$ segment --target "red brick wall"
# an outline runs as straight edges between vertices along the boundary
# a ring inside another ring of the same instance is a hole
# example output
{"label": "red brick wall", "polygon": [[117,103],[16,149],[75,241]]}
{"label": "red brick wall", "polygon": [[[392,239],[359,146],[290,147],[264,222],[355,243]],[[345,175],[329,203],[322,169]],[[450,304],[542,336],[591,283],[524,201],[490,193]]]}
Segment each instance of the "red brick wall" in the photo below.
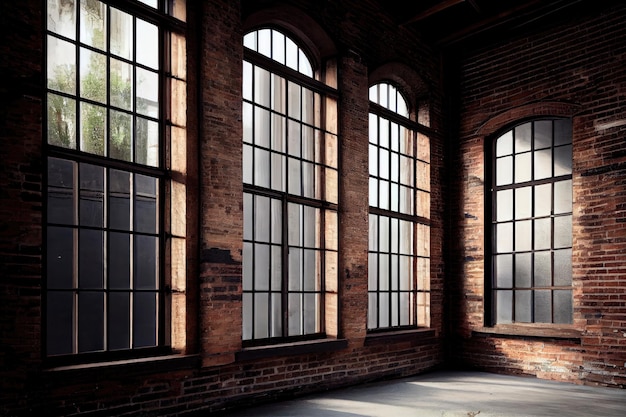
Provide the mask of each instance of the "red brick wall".
{"label": "red brick wall", "polygon": [[50,368],[41,353],[43,264],[42,217],[42,194],[43,156],[42,109],[45,85],[43,39],[44,18],[41,0],[2,3],[0,17],[4,30],[0,51],[0,139],[0,261],[0,415],[166,415],[195,410],[212,410],[383,378],[405,376],[436,367],[442,363],[443,225],[443,196],[439,179],[443,164],[443,146],[438,136],[432,142],[432,304],[431,327],[428,331],[384,337],[366,337],[367,227],[363,227],[367,209],[367,103],[368,74],[382,64],[396,60],[414,69],[433,95],[431,123],[440,130],[442,124],[437,57],[411,32],[398,28],[372,4],[359,1],[331,2],[320,8],[317,1],[277,2],[293,4],[318,23],[336,44],[340,88],[346,92],[340,101],[340,137],[345,167],[351,171],[341,180],[340,201],[348,209],[339,211],[341,256],[339,321],[341,341],[327,348],[307,347],[295,352],[241,352],[241,260],[242,238],[241,124],[242,21],[259,6],[259,2],[219,0],[189,3],[188,73],[187,146],[187,271],[184,352],[157,359]]}
{"label": "red brick wall", "polygon": [[[451,175],[461,179],[449,189],[458,198],[450,198],[450,255],[446,264],[450,284],[450,323],[455,335],[450,340],[451,358],[463,364],[481,368],[603,385],[626,386],[626,229],[624,221],[626,194],[626,29],[626,7],[615,5],[601,12],[583,8],[568,16],[554,16],[542,26],[512,35],[501,36],[487,45],[455,51],[448,56],[450,83],[449,91],[453,93],[459,136],[448,149],[452,167],[459,167]],[[484,311],[484,144],[491,134],[510,123],[538,115],[568,116],[573,118],[573,233],[574,331],[560,336],[525,329],[527,333],[507,336],[489,333],[483,329]]]}

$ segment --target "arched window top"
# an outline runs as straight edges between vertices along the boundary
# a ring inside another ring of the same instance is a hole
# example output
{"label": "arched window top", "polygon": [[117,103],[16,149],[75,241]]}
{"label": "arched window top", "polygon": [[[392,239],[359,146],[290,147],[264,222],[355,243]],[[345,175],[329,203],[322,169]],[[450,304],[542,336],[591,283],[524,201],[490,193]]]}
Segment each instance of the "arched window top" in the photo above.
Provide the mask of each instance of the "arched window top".
{"label": "arched window top", "polygon": [[244,46],[288,67],[297,71],[306,76],[313,77],[313,67],[309,59],[303,49],[299,46],[289,37],[276,29],[266,28],[252,31],[248,33],[244,36]]}
{"label": "arched window top", "polygon": [[385,108],[398,114],[404,117],[409,117],[409,108],[405,99],[401,92],[391,84],[383,82],[371,86],[369,90],[369,100],[378,104]]}

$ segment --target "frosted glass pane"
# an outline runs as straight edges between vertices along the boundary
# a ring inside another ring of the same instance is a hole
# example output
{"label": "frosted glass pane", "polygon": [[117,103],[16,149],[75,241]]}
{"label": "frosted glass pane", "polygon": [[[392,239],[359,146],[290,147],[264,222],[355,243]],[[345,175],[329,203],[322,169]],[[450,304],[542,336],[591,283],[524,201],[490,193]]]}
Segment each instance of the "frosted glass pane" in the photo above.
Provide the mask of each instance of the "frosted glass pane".
{"label": "frosted glass pane", "polygon": [[535,300],[534,301],[534,311],[535,317],[534,321],[538,323],[552,323],[552,291],[548,290],[535,290],[534,293]]}
{"label": "frosted glass pane", "polygon": [[378,216],[370,214],[369,217],[369,251],[378,251],[378,244],[379,240],[378,235]]}
{"label": "frosted glass pane", "polygon": [[526,123],[518,126],[514,129],[515,133],[515,153],[520,154],[518,153],[529,151],[531,148],[531,123]]}
{"label": "frosted glass pane", "polygon": [[265,291],[269,290],[270,268],[270,245],[256,244],[254,246],[255,251],[254,258],[254,290],[259,291]]}
{"label": "frosted glass pane", "polygon": [[256,241],[269,242],[270,238],[270,199],[267,197],[255,196],[254,222],[255,238]]}
{"label": "frosted glass pane", "polygon": [[132,110],[132,93],[133,95],[132,85],[133,67],[129,64],[116,59],[111,58],[110,63],[110,101],[111,105],[127,110]]}
{"label": "frosted glass pane", "polygon": [[572,145],[566,146],[558,147],[554,149],[554,175],[557,176],[564,175],[568,175],[572,173]]}
{"label": "frosted glass pane", "polygon": [[526,251],[532,249],[531,242],[532,237],[531,230],[532,223],[529,219],[528,221],[519,221],[515,223],[515,251]]}
{"label": "frosted glass pane", "polygon": [[552,144],[552,120],[545,120],[543,121],[536,121],[534,124],[534,148],[538,149],[550,147]]}
{"label": "frosted glass pane", "polygon": [[136,41],[138,46],[136,56],[137,62],[151,68],[155,69],[159,69],[159,30],[157,26],[137,18],[136,37]]}
{"label": "frosted glass pane", "polygon": [[523,187],[515,190],[515,218],[520,219],[527,218],[532,216],[532,187]]}
{"label": "frosted glass pane", "polygon": [[565,181],[559,181],[554,184],[554,213],[556,214],[567,213],[572,212],[572,180],[567,180]]}
{"label": "frosted glass pane", "polygon": [[546,218],[542,219],[538,219],[534,221],[534,249],[537,250],[546,249],[550,249],[551,245],[551,222],[550,218]]}
{"label": "frosted glass pane", "polygon": [[378,289],[382,291],[389,290],[389,268],[390,266],[389,255],[382,254],[379,255],[378,284]]}
{"label": "frosted glass pane", "polygon": [[270,184],[270,152],[259,148],[254,148],[254,184],[262,187],[269,188]]}
{"label": "frosted glass pane", "polygon": [[254,143],[258,146],[269,148],[270,144],[270,125],[270,112],[260,107],[255,107],[254,134]]}
{"label": "frosted glass pane", "polygon": [[526,182],[531,180],[531,153],[526,153],[522,154],[515,155],[515,182],[518,183]]}
{"label": "frosted glass pane", "polygon": [[496,225],[496,247],[498,253],[507,252],[511,252],[513,249],[513,223],[503,223]]}
{"label": "frosted glass pane", "polygon": [[554,220],[554,248],[572,247],[572,217],[570,214],[569,216],[555,217]]}
{"label": "frosted glass pane", "polygon": [[253,323],[253,298],[252,294],[244,293],[242,296],[242,319],[243,323],[242,336],[243,340],[248,340],[252,338]]}
{"label": "frosted glass pane", "polygon": [[302,302],[300,294],[289,294],[288,301],[288,335],[302,335]]}
{"label": "frosted glass pane", "polygon": [[545,149],[538,151],[534,152],[534,179],[537,180],[552,177],[552,149]]}
{"label": "frosted glass pane", "polygon": [[529,288],[531,285],[531,253],[526,253],[524,254],[515,254],[515,288]]}
{"label": "frosted glass pane", "polygon": [[505,221],[513,219],[513,190],[509,190],[496,191],[496,221]]}
{"label": "frosted glass pane", "polygon": [[390,177],[390,169],[389,152],[384,149],[379,149],[379,176],[384,179],[388,180]]}
{"label": "frosted glass pane", "polygon": [[534,253],[534,287],[546,287],[552,285],[551,260],[551,253],[546,251],[547,252],[538,252]]}
{"label": "frosted glass pane", "polygon": [[551,184],[545,184],[541,185],[534,186],[535,195],[534,206],[534,217],[550,216],[552,207],[551,204],[552,197],[551,188]]}
{"label": "frosted glass pane", "polygon": [[110,19],[111,19],[110,50],[112,53],[128,60],[133,59],[133,20],[132,16],[114,8],[111,8]]}
{"label": "frosted glass pane", "polygon": [[278,246],[271,246],[271,278],[270,287],[272,291],[280,291],[282,287],[282,248]]}
{"label": "frosted glass pane", "polygon": [[513,174],[512,176],[513,168],[513,161],[512,157],[509,156],[505,157],[496,159],[496,185],[505,185],[513,183]]}
{"label": "frosted glass pane", "polygon": [[572,286],[572,249],[566,249],[564,250],[558,250],[554,251],[554,286]]}
{"label": "frosted glass pane", "polygon": [[[253,84],[253,69],[252,64],[244,60],[243,67],[243,74],[242,91],[243,99],[253,101],[253,92],[252,88]],[[252,37],[247,34],[244,38],[244,44],[246,44],[246,41]],[[250,103],[244,103],[244,105],[249,104]],[[249,44],[245,46],[250,47]]]}
{"label": "frosted glass pane", "polygon": [[48,88],[70,94],[76,94],[76,47],[72,43],[61,40],[51,36],[47,36],[47,84]]}
{"label": "frosted glass pane", "polygon": [[108,268],[108,287],[114,289],[130,289],[131,259],[131,251],[130,246],[131,238],[129,233],[120,233],[110,232],[108,235],[109,239]]}
{"label": "frosted glass pane", "polygon": [[517,290],[519,291],[515,291],[515,322],[523,322],[527,323],[532,321],[532,305],[531,303],[532,299],[531,294],[532,296],[532,291],[521,291]]}
{"label": "frosted glass pane", "polygon": [[513,300],[513,291],[496,291],[496,322],[499,324],[511,323],[513,320],[512,310]]}
{"label": "frosted glass pane", "polygon": [[79,288],[86,289],[100,289],[104,288],[104,232],[97,230],[81,229],[79,232],[79,249],[78,253],[79,271]]}
{"label": "frosted glass pane", "polygon": [[134,288],[139,289],[156,289],[158,281],[157,279],[158,267],[158,241],[157,237],[136,235],[134,237]]}
{"label": "frosted glass pane", "polygon": [[500,255],[496,256],[496,269],[495,273],[496,275],[496,279],[495,286],[498,288],[511,288],[513,285],[513,255],[506,254],[508,255]]}
{"label": "frosted glass pane", "polygon": [[390,301],[388,293],[380,293],[379,296],[379,327],[383,328],[390,326],[390,320],[389,311]]}
{"label": "frosted glass pane", "polygon": [[47,10],[48,14],[47,19],[47,29],[63,36],[73,39],[76,37],[76,5],[75,1],[53,0],[47,0]]}
{"label": "frosted glass pane", "polygon": [[296,159],[290,158],[288,160],[288,193],[296,195],[302,195],[302,173],[301,169],[302,165],[300,161]]}
{"label": "frosted glass pane", "polygon": [[288,82],[287,115],[297,120],[301,120],[301,106],[302,100],[301,93],[302,87],[299,85],[292,82]]}
{"label": "frosted glass pane", "polygon": [[253,265],[254,261],[253,248],[253,244],[248,242],[243,242],[243,263],[242,268],[243,276],[242,283],[244,291],[251,291],[253,287],[253,276],[254,272]]}
{"label": "frosted glass pane", "polygon": [[572,292],[571,290],[555,290],[553,295],[554,297],[554,323],[563,323],[567,324],[572,322],[573,309]]}
{"label": "frosted glass pane", "polygon": [[512,154],[512,143],[513,145],[512,136],[512,131],[508,131],[496,140],[496,156],[498,157]]}
{"label": "frosted glass pane", "polygon": [[390,227],[389,218],[381,216],[379,219],[379,250],[382,252],[388,252],[390,248],[389,242],[390,238]]}
{"label": "frosted glass pane", "polygon": [[106,109],[101,106],[93,105],[81,102],[80,106],[81,122],[80,150],[97,155],[104,155],[104,147],[106,131]]}
{"label": "frosted glass pane", "polygon": [[302,250],[300,249],[290,248],[288,258],[288,275],[289,273],[288,282],[288,291],[302,291]]}
{"label": "frosted glass pane", "polygon": [[49,144],[66,148],[75,149],[76,145],[76,101],[71,99],[54,94],[48,94],[47,99],[47,140]]}
{"label": "frosted glass pane", "polygon": [[273,199],[271,203],[271,242],[279,244],[282,242],[282,204],[280,200]]}
{"label": "frosted glass pane", "polygon": [[368,288],[371,292],[378,289],[378,255],[374,253],[368,253]]}
{"label": "frosted glass pane", "polygon": [[303,327],[304,325],[303,334],[312,334],[320,331],[318,323],[318,311],[320,303],[319,302],[319,294],[304,294],[303,299]]}

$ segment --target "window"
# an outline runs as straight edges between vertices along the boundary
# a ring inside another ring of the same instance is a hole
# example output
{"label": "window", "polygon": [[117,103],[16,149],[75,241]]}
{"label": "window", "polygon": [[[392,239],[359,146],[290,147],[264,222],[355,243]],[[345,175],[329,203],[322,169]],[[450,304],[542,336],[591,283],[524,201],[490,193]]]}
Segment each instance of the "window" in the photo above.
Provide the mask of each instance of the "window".
{"label": "window", "polygon": [[327,280],[335,279],[337,258],[337,141],[336,128],[331,116],[336,105],[332,89],[314,78],[314,68],[305,51],[289,37],[275,29],[260,29],[244,36],[245,54],[243,92],[243,132],[244,231],[243,274],[243,338],[245,342],[254,343],[323,336],[325,331],[325,300]]}
{"label": "window", "polygon": [[493,323],[572,323],[572,146],[571,121],[566,119],[545,119],[523,123],[502,134],[492,143],[491,218],[491,254]]}
{"label": "window", "polygon": [[[46,355],[51,356],[120,351],[164,346],[170,339],[165,333],[168,304],[165,299],[165,288],[172,276],[165,271],[165,231],[172,233],[172,220],[165,210],[174,185],[167,179],[166,172],[181,163],[175,156],[166,162],[165,155],[172,142],[165,139],[173,136],[184,142],[185,113],[169,105],[164,98],[173,95],[184,100],[184,37],[169,30],[166,11],[149,10],[135,2],[106,2],[95,0],[47,0],[46,72],[47,76],[46,123],[45,135],[47,160],[46,191]],[[184,1],[168,5],[175,16],[183,17]],[[179,55],[178,59],[160,59],[166,50]],[[156,1],[144,3],[157,7]]]}
{"label": "window", "polygon": [[427,136],[417,131],[415,124],[409,120],[409,108],[404,98],[395,87],[386,82],[370,87],[370,99],[372,103],[369,118],[369,248],[368,275],[368,330],[375,330],[429,325],[430,245],[430,186],[429,141]]}

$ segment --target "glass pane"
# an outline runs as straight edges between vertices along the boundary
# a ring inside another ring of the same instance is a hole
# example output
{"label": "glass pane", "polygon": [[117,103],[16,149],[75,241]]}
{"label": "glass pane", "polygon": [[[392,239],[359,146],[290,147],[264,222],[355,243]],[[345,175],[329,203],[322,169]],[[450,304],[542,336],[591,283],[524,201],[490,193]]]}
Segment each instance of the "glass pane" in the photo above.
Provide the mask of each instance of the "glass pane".
{"label": "glass pane", "polygon": [[288,290],[293,291],[298,291],[302,290],[302,250],[298,249],[290,248],[288,258],[288,275],[289,273],[288,282]]}
{"label": "glass pane", "polygon": [[572,212],[572,180],[568,180],[564,181],[561,181],[554,183],[554,214],[568,213]]}
{"label": "glass pane", "polygon": [[509,252],[513,250],[513,223],[504,223],[496,225],[496,247],[498,253]]}
{"label": "glass pane", "polygon": [[532,321],[532,291],[521,291],[517,290],[519,291],[515,291],[515,322],[525,322],[527,323]]}
{"label": "glass pane", "polygon": [[537,180],[552,177],[552,149],[545,149],[538,151],[534,152],[534,179]]}
{"label": "glass pane", "polygon": [[75,1],[55,0],[47,0],[47,10],[48,14],[47,19],[47,29],[61,35],[75,40],[76,35],[76,6]]}
{"label": "glass pane", "polygon": [[535,195],[534,204],[534,216],[538,217],[547,216],[551,214],[552,207],[551,202],[552,198],[551,189],[551,184],[545,184],[541,185],[534,186]]}
{"label": "glass pane", "polygon": [[80,32],[80,36],[81,42],[102,50],[106,49],[106,32],[107,28],[106,19],[106,5],[98,1],[81,0],[80,9],[80,21],[81,25]]}
{"label": "glass pane", "polygon": [[130,294],[125,292],[121,293],[111,292],[108,298],[108,350],[126,349],[130,348]]}
{"label": "glass pane", "polygon": [[550,252],[536,252],[534,255],[534,287],[543,287],[552,286],[551,256]]}
{"label": "glass pane", "polygon": [[262,294],[256,293],[254,296],[254,334],[255,338],[265,338],[269,337],[269,294],[263,293]]}
{"label": "glass pane", "polygon": [[532,247],[531,243],[532,239],[531,229],[532,223],[529,219],[528,221],[519,221],[515,223],[515,251],[526,251],[531,249]]}
{"label": "glass pane", "polygon": [[303,327],[304,325],[303,334],[312,334],[320,331],[318,318],[319,302],[319,294],[304,294],[303,298]]}
{"label": "glass pane", "polygon": [[243,340],[249,340],[253,337],[252,333],[253,323],[253,313],[252,315],[253,302],[252,301],[253,295],[245,292],[242,296],[242,317],[243,325],[242,336]]}
{"label": "glass pane", "polygon": [[136,41],[138,46],[136,56],[136,60],[138,63],[157,70],[159,66],[158,60],[159,56],[159,32],[158,27],[143,20],[137,19],[136,36],[137,37]]}
{"label": "glass pane", "polygon": [[56,38],[48,35],[47,40],[47,85],[49,89],[59,91],[70,94],[76,94],[76,48],[74,44]]}
{"label": "glass pane", "polygon": [[158,122],[151,121],[137,116],[136,121],[135,150],[135,162],[146,165],[156,167],[160,165],[159,156],[159,126]]}
{"label": "glass pane", "polygon": [[527,218],[532,216],[532,187],[523,187],[515,190],[515,218],[520,219]]}
{"label": "glass pane", "polygon": [[84,226],[102,227],[104,220],[104,168],[93,165],[85,164],[80,164],[79,168],[80,188],[80,199],[79,214],[80,224]]}
{"label": "glass pane", "polygon": [[271,129],[271,148],[276,151],[281,152],[286,152],[286,121],[285,116],[273,115],[271,120],[272,124]]}
{"label": "glass pane", "polygon": [[270,159],[270,152],[259,148],[254,148],[254,169],[255,177],[254,184],[262,187],[269,188],[270,184],[270,174],[271,170]]}
{"label": "glass pane", "polygon": [[99,230],[80,229],[79,234],[79,288],[86,289],[100,289],[104,288],[104,232]]}
{"label": "glass pane", "polygon": [[110,113],[109,152],[109,157],[127,161],[132,161],[132,119],[130,114],[111,110]]}
{"label": "glass pane", "polygon": [[535,149],[539,149],[544,148],[551,147],[552,143],[552,120],[545,120],[543,121],[536,121],[534,124],[534,145]]}
{"label": "glass pane", "polygon": [[81,292],[78,296],[78,352],[85,352],[100,351],[104,349],[104,294],[100,292]]}
{"label": "glass pane", "polygon": [[271,238],[271,242],[279,244],[283,241],[282,234],[282,204],[280,200],[273,199],[271,203]]}
{"label": "glass pane", "polygon": [[368,293],[368,329],[372,329],[377,327],[377,314],[378,310],[377,295],[376,293]]}
{"label": "glass pane", "polygon": [[554,220],[554,248],[572,247],[572,217],[570,214],[569,216],[555,217]]}
{"label": "glass pane", "polygon": [[383,328],[391,326],[390,325],[389,306],[390,302],[390,298],[388,293],[379,293],[379,308],[378,312],[379,314],[379,327]]}
{"label": "glass pane", "polygon": [[512,157],[505,157],[496,159],[496,185],[505,185],[513,183],[513,177],[512,173],[513,169],[513,161]]}
{"label": "glass pane", "polygon": [[571,145],[565,146],[558,147],[554,149],[554,175],[557,176],[564,175],[568,175],[572,173],[572,146]]}
{"label": "glass pane", "polygon": [[271,280],[270,287],[272,291],[280,291],[282,287],[282,248],[279,246],[271,246]]}
{"label": "glass pane", "polygon": [[572,286],[572,249],[566,249],[564,250],[558,250],[554,251],[554,286]]}
{"label": "glass pane", "polygon": [[73,271],[74,261],[74,229],[61,227],[47,227],[47,245],[46,249],[47,257],[47,287],[51,289],[68,289],[74,287]]}
{"label": "glass pane", "polygon": [[133,348],[155,346],[157,343],[157,294],[150,292],[143,293],[134,293],[133,312]]}
{"label": "glass pane", "polygon": [[111,7],[110,17],[111,21],[110,46],[110,51],[114,54],[131,61],[133,55],[133,20],[132,16]]}
{"label": "glass pane", "polygon": [[554,138],[554,142],[555,146],[572,143],[572,127],[571,120],[567,119],[559,119],[554,122],[555,127]]}
{"label": "glass pane", "polygon": [[290,336],[303,334],[302,331],[302,301],[301,294],[289,294],[288,299],[288,335]]}
{"label": "glass pane", "polygon": [[[252,90],[253,80],[253,69],[252,64],[244,60],[243,67],[243,72],[242,93],[244,100],[253,100]],[[244,38],[244,46],[247,39],[250,39],[250,36],[246,35]],[[244,120],[245,123],[245,117]]]}
{"label": "glass pane", "polygon": [[505,221],[513,219],[513,190],[509,190],[496,191],[496,221]]}
{"label": "glass pane", "polygon": [[135,231],[145,233],[158,233],[158,218],[157,214],[158,194],[158,179],[140,174],[135,174],[135,192],[134,227]]}
{"label": "glass pane", "polygon": [[513,291],[501,291],[496,291],[496,322],[499,324],[512,323],[513,319],[513,308],[512,310],[513,302]]}
{"label": "glass pane", "polygon": [[305,291],[316,291],[320,289],[320,283],[318,279],[320,275],[320,267],[318,263],[319,258],[316,250],[305,249],[303,252],[303,282]]}
{"label": "glass pane", "polygon": [[573,310],[572,291],[570,290],[555,290],[553,294],[554,298],[554,323],[566,323],[564,324],[572,323]]}
{"label": "glass pane", "polygon": [[531,180],[531,153],[526,153],[522,154],[515,155],[515,182],[518,183],[526,182]]}
{"label": "glass pane", "polygon": [[102,103],[106,103],[107,87],[107,82],[106,71],[108,66],[106,56],[103,54],[93,52],[85,48],[80,48],[80,93],[81,97]]}
{"label": "glass pane", "polygon": [[253,240],[253,230],[255,223],[253,219],[253,202],[254,196],[248,193],[244,193],[243,202],[243,211],[244,219],[243,236],[244,240]]}
{"label": "glass pane", "polygon": [[512,140],[512,131],[508,131],[497,139],[496,144],[496,156],[498,157],[512,154],[513,149],[512,148],[513,141]]}
{"label": "glass pane", "polygon": [[302,178],[301,165],[300,161],[289,157],[288,162],[288,193],[296,195],[302,195]]}
{"label": "glass pane", "polygon": [[269,280],[271,271],[270,270],[270,245],[256,244],[254,246],[255,253],[254,254],[254,290],[259,291],[265,291],[269,290],[270,286]]}
{"label": "glass pane", "polygon": [[129,233],[123,233],[109,232],[108,237],[109,237],[108,270],[108,287],[112,289],[130,289],[131,259],[130,255],[131,253],[130,244],[131,238]]}
{"label": "glass pane", "polygon": [[269,111],[264,109],[260,107],[254,107],[254,143],[258,146],[268,148],[270,144],[270,115]]}
{"label": "glass pane", "polygon": [[551,222],[550,218],[540,219],[534,220],[534,250],[551,249],[551,238],[552,234],[551,227]]}
{"label": "glass pane", "polygon": [[534,306],[535,322],[540,323],[552,323],[552,291],[548,290],[535,290],[534,293],[535,300],[534,301]]}
{"label": "glass pane", "polygon": [[74,224],[74,219],[75,215],[74,210],[74,172],[75,162],[54,158],[48,158],[48,177],[47,210],[47,219],[48,223]]}
{"label": "glass pane", "polygon": [[131,211],[130,198],[130,173],[111,169],[109,171],[109,227],[113,229],[130,230],[130,215]]}
{"label": "glass pane", "polygon": [[76,101],[71,99],[53,94],[48,94],[47,107],[47,140],[50,145],[58,146],[66,148],[75,149],[76,145]]}
{"label": "glass pane", "polygon": [[528,152],[531,148],[531,131],[532,123],[526,123],[518,126],[514,129],[515,133],[515,153],[518,154],[522,152]]}
{"label": "glass pane", "polygon": [[110,92],[110,104],[125,110],[132,110],[132,85],[133,67],[129,64],[116,59],[111,58],[110,63]]}
{"label": "glass pane", "polygon": [[515,288],[527,288],[531,287],[531,253],[526,253],[524,254],[515,254]]}
{"label": "glass pane", "polygon": [[289,116],[297,120],[301,120],[301,104],[302,100],[301,95],[301,91],[302,87],[292,82],[288,82],[287,112],[288,116]]}
{"label": "glass pane", "polygon": [[498,288],[512,288],[513,284],[513,255],[497,255],[496,258],[496,272],[495,270],[496,279],[495,286]]}
{"label": "glass pane", "polygon": [[46,351],[47,355],[69,354],[73,352],[73,325],[74,321],[73,316],[73,292],[54,292],[48,291],[46,301],[46,326],[47,330]]}
{"label": "glass pane", "polygon": [[243,261],[242,268],[243,278],[242,283],[243,287],[243,291],[251,291],[253,287],[253,267],[254,259],[253,248],[253,244],[248,242],[244,242],[243,247]]}
{"label": "glass pane", "polygon": [[371,292],[378,289],[378,255],[374,253],[368,253],[368,288]]}
{"label": "glass pane", "polygon": [[137,83],[136,88],[136,111],[141,114],[154,118],[159,117],[159,101],[158,103],[159,92],[158,73],[138,68],[136,70]]}
{"label": "glass pane", "polygon": [[133,260],[134,268],[134,289],[157,289],[157,277],[158,265],[157,261],[158,241],[156,237],[135,235],[134,240],[134,256]]}
{"label": "glass pane", "polygon": [[98,155],[104,155],[104,148],[106,129],[106,108],[101,106],[93,105],[81,102],[80,106],[81,114],[81,120],[80,150]]}

